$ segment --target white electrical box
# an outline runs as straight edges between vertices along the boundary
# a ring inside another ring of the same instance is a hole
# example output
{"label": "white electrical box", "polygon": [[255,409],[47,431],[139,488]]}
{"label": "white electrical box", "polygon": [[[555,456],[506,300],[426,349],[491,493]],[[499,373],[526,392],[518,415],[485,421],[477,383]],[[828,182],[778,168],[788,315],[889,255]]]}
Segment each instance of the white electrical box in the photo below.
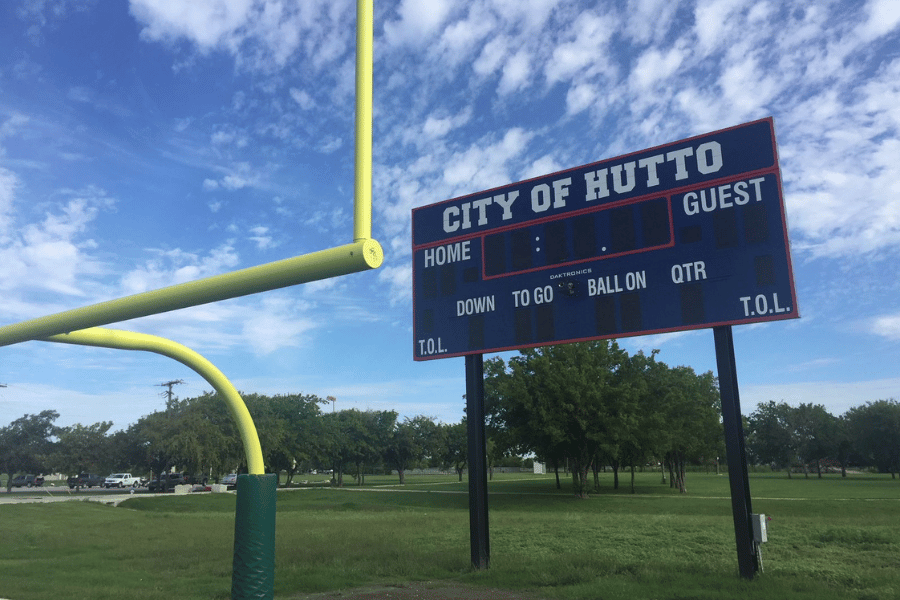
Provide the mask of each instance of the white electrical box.
{"label": "white electrical box", "polygon": [[753,533],[753,540],[757,543],[763,543],[767,542],[767,523],[765,514],[751,514],[751,518]]}

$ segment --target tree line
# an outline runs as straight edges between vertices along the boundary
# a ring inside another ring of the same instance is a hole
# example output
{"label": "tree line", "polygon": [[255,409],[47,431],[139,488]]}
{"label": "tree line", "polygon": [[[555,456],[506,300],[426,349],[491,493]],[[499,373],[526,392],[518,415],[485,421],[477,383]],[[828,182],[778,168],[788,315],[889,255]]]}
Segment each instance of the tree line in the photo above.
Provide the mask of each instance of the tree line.
{"label": "tree line", "polygon": [[619,471],[626,468],[631,470],[631,488],[634,492],[634,472],[648,464],[661,465],[669,475],[669,485],[686,492],[686,465],[724,457],[724,447],[717,382],[711,372],[697,375],[690,367],[671,367],[656,359],[657,350],[648,355],[641,352],[630,356],[614,341],[594,341],[522,350],[507,363],[498,357],[485,362],[485,403],[489,430],[496,443],[509,450],[521,453],[533,453],[555,469],[559,488],[559,468],[570,464],[575,494],[582,497],[599,487],[599,471],[608,465],[613,471],[613,487],[619,488]]}
{"label": "tree line", "polygon": [[810,403],[802,403],[798,406],[772,401],[760,403],[747,420],[747,449],[751,460],[758,464],[769,464],[773,469],[786,470],[789,478],[794,470],[801,472],[807,477],[813,469],[821,479],[823,470],[839,469],[845,478],[848,466],[873,467],[884,474],[890,472],[893,479],[900,470],[900,402],[889,399],[870,402],[850,409],[842,415],[834,416],[824,406]]}
{"label": "tree line", "polygon": [[[614,341],[595,341],[523,350],[506,362],[498,357],[484,361],[489,466],[522,464],[522,456],[534,456],[554,469],[558,488],[560,470],[571,473],[575,494],[581,497],[600,487],[599,473],[609,467],[617,489],[621,470],[630,470],[633,492],[635,470],[651,465],[662,470],[662,482],[686,492],[686,466],[717,463],[725,451],[717,380],[711,372],[699,374],[687,366],[670,367],[657,359],[658,351],[629,355]],[[110,433],[112,422],[57,427],[55,410],[25,415],[0,429],[0,473],[8,473],[7,487],[15,473],[161,472],[176,468],[197,477],[214,477],[246,468],[238,431],[224,401],[211,391],[193,399],[169,398],[164,409],[144,416],[126,429]],[[343,485],[346,474],[362,485],[365,474],[396,471],[402,484],[409,469],[432,466],[455,471],[461,481],[467,460],[466,423],[443,424],[423,415],[400,420],[397,411],[323,410],[332,400],[304,394],[275,395],[243,394],[257,429],[268,471],[286,474],[288,484],[297,474],[312,469],[331,469],[335,485]],[[763,402],[744,420],[749,461],[779,469],[821,472],[832,465],[870,467],[893,474],[900,470],[900,402],[881,399],[855,408],[836,418],[820,405],[802,404],[795,408],[784,402]]]}
{"label": "tree line", "polygon": [[[145,416],[126,429],[110,433],[112,422],[60,427],[53,425],[59,414],[53,409],[21,417],[0,430],[0,473],[8,473],[7,490],[15,473],[61,473],[130,471],[137,473],[161,473],[176,467],[198,479],[215,478],[225,473],[246,471],[246,460],[238,431],[224,401],[213,392],[192,399],[169,398],[165,409]],[[332,471],[335,485],[343,485],[345,474],[350,474],[362,485],[365,473],[398,472],[402,484],[407,470],[421,466],[455,470],[461,481],[466,462],[465,422],[444,425],[425,415],[399,420],[397,411],[362,411],[355,409],[328,412],[321,409],[332,400],[304,394],[274,395],[242,394],[258,432],[267,471],[286,474],[288,484],[299,473],[315,469]]]}

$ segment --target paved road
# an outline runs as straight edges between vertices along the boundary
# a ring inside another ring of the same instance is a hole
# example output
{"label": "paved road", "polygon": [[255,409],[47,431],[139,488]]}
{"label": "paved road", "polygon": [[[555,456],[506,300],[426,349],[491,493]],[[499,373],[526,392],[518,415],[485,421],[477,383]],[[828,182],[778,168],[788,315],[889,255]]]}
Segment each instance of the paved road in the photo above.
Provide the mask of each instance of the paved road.
{"label": "paved road", "polygon": [[17,503],[42,503],[68,501],[92,501],[115,505],[125,500],[136,496],[151,497],[165,495],[161,493],[151,493],[144,488],[139,488],[135,490],[111,488],[112,489],[98,488],[82,489],[78,491],[69,489],[63,486],[57,487],[47,486],[49,487],[13,488],[8,494],[5,489],[0,490],[0,504]]}

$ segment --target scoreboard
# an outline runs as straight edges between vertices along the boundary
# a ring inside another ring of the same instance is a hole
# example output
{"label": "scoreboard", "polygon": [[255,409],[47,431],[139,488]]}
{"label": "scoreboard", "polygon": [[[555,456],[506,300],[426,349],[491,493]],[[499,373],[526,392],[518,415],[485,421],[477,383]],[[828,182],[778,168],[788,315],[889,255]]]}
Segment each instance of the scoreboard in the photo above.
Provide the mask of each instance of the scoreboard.
{"label": "scoreboard", "polygon": [[621,337],[799,317],[792,271],[773,122],[769,118],[412,210],[414,337],[415,361],[576,341]]}

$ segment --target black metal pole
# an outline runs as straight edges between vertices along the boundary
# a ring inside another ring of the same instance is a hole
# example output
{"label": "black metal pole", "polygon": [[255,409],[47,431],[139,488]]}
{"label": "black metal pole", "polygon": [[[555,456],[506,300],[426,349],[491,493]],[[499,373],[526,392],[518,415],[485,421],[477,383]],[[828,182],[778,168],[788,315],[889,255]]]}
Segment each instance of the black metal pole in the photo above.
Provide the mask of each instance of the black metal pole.
{"label": "black metal pole", "polygon": [[475,569],[488,569],[490,560],[489,531],[488,527],[487,480],[483,365],[483,354],[465,356],[466,374],[466,397],[469,495],[471,560]]}
{"label": "black metal pole", "polygon": [[744,436],[740,406],[733,340],[731,326],[714,327],[715,346],[727,457],[739,570],[742,577],[752,579],[759,569],[755,544],[752,537],[751,513],[752,511]]}

